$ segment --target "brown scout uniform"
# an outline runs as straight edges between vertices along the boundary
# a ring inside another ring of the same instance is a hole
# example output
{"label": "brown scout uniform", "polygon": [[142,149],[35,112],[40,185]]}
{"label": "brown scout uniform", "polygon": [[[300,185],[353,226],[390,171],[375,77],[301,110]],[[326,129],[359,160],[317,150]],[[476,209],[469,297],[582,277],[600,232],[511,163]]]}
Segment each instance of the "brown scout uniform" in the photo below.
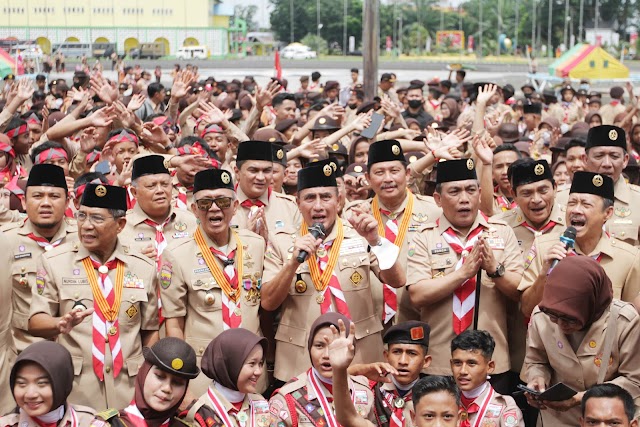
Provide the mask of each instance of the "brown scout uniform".
{"label": "brown scout uniform", "polygon": [[[12,305],[7,303],[12,300],[12,286],[6,285],[0,285],[0,301],[5,302],[6,306],[0,313],[0,410],[3,415],[15,408],[15,402],[11,393],[9,380],[11,369],[15,361],[16,355],[16,351],[12,334]],[[12,261],[12,254],[9,250],[0,251],[0,263],[7,270]]]}
{"label": "brown scout uniform", "polygon": [[[277,427],[318,426],[327,424],[321,410],[320,403],[313,389],[309,384],[306,372],[287,383],[275,393],[269,401],[271,418],[270,427]],[[359,415],[377,425],[374,413],[374,397],[368,385],[368,380],[361,376],[351,376],[351,392],[353,393],[354,405]],[[333,395],[327,390],[322,382],[318,380],[328,400]],[[292,420],[295,416],[297,423]]]}
{"label": "brown scout uniform", "polygon": [[[107,424],[95,418],[95,411],[91,408],[78,405],[71,405],[75,411],[77,418],[77,426],[72,423],[71,411],[67,408],[62,419],[57,423],[57,427],[106,427]],[[13,412],[0,417],[0,427],[41,427],[42,424],[38,423],[29,416],[23,411],[18,412],[20,413]]]}
{"label": "brown scout uniform", "polygon": [[[71,353],[74,365],[74,387],[68,400],[90,405],[98,410],[104,410],[110,407],[126,407],[133,395],[136,374],[143,361],[141,331],[158,331],[158,321],[155,264],[145,256],[134,253],[118,242],[111,259],[117,258],[125,263],[122,299],[118,320],[124,365],[119,375],[115,379],[112,372],[113,362],[109,345],[105,345],[104,383],[100,382],[93,369],[92,348],[92,316],[88,316],[68,334],[58,336],[58,342],[66,347]],[[76,243],[63,245],[42,255],[38,261],[36,284],[34,288],[30,314],[45,313],[55,317],[70,312],[78,302],[90,309],[94,304],[94,297],[82,261],[91,254],[82,246]],[[116,284],[116,269],[107,273],[112,283]]]}
{"label": "brown scout uniform", "polygon": [[[286,227],[292,227],[296,228],[300,226],[302,218],[297,206],[296,199],[293,197],[273,191],[270,195],[267,190],[259,199],[264,205],[265,215],[267,222],[267,227],[269,234],[269,240],[271,240],[276,232]],[[250,209],[242,206],[242,202],[249,200],[238,185],[236,192],[239,203],[238,209],[231,222],[231,227],[238,229],[246,229],[247,227]]]}
{"label": "brown scout uniform", "polygon": [[[584,254],[576,241],[574,251],[580,255],[587,255],[595,258],[601,253],[600,263],[612,282],[614,297],[629,302],[636,298],[640,292],[640,249],[618,240],[608,237],[604,233],[592,253]],[[558,235],[544,235],[536,238],[527,259],[532,258],[529,268],[525,270],[523,278],[518,288],[522,292],[532,286],[543,267],[543,257],[559,240]]]}
{"label": "brown scout uniform", "polygon": [[[190,237],[176,243],[168,250],[164,252],[160,279],[163,314],[166,318],[184,317],[184,340],[195,349],[199,366],[206,347],[212,340],[223,331],[222,306],[222,290],[209,270],[194,238]],[[262,277],[265,243],[262,237],[245,229],[238,229],[237,233],[243,245],[243,271],[238,285],[241,290],[242,327],[260,336],[260,324],[258,313],[260,306],[260,289],[262,282]],[[194,395],[205,393],[211,381],[202,372],[198,377],[190,382],[189,388]],[[227,252],[236,249],[236,240],[232,237],[229,242]],[[208,246],[213,247],[217,246],[202,232]],[[266,388],[266,375],[262,376],[260,384]],[[215,256],[216,261],[222,270],[225,265]]]}
{"label": "brown scout uniform", "polygon": [[[628,184],[622,175],[615,184],[614,189],[614,214],[610,220],[606,223],[606,229],[613,237],[635,246],[640,246],[640,187],[636,185]],[[569,196],[569,188],[557,192],[556,202],[566,206]]]}
{"label": "brown scout uniform", "polygon": [[[494,391],[493,396],[488,404],[486,411],[478,427],[525,427],[524,423],[522,413],[511,396],[502,395]],[[488,385],[483,393],[472,402],[481,407],[492,387]],[[468,420],[471,426],[475,425],[478,413],[469,414]]]}
{"label": "brown scout uniform", "polygon": [[[439,223],[431,223],[424,226],[414,240],[409,250],[407,286],[414,286],[419,281],[427,277],[437,278],[453,272],[460,257],[441,236],[451,225],[443,214],[439,219]],[[511,369],[507,341],[507,306],[513,303],[497,289],[492,279],[483,271],[478,328],[489,332],[496,341],[495,361],[496,365],[496,374],[503,373]],[[450,342],[455,336],[452,319],[453,292],[450,296],[432,305],[420,306],[421,320],[431,325],[430,342],[430,351],[432,362],[426,373],[436,375],[451,375],[450,360]],[[512,230],[504,222],[491,218],[487,219],[479,212],[471,230],[480,224],[485,228],[484,233],[489,233],[489,238],[494,240],[493,251],[497,262],[504,265],[505,271],[521,273],[523,268],[516,238]]]}
{"label": "brown scout uniform", "polygon": [[[131,250],[138,253],[147,246],[154,244],[156,231],[154,227],[144,222],[148,217],[137,203],[132,210],[127,211],[127,222],[124,229],[120,235],[120,237],[125,244],[129,245]],[[197,226],[195,217],[190,211],[186,211],[172,207],[170,213],[171,218],[167,224],[163,228],[164,235],[168,246],[172,246],[192,236]]]}
{"label": "brown scout uniform", "polygon": [[182,194],[186,197],[186,206],[184,209],[181,207],[178,209],[188,210],[190,209],[191,203],[193,203],[193,192],[192,187],[188,188],[184,187],[179,181],[176,174],[172,179],[172,206],[177,207],[177,198],[178,200]]}
{"label": "brown scout uniform", "polygon": [[[214,386],[209,388],[219,400],[224,409],[229,415],[228,417],[232,424],[230,425],[224,423],[222,418],[218,414],[212,407],[211,399],[209,398],[207,388],[201,397],[191,405],[188,410],[180,414],[180,418],[187,426],[214,427],[256,427],[268,427],[270,418],[269,411],[269,405],[262,395],[253,393],[247,394],[238,412],[235,411],[234,405],[227,400]],[[236,416],[246,417],[245,424],[241,424]],[[250,423],[253,417],[254,423]]]}
{"label": "brown scout uniform", "polygon": [[[389,395],[394,396],[398,395],[396,387],[393,383],[377,383],[370,381],[369,383],[372,388],[375,400],[374,412],[375,420],[374,425],[383,426],[389,426],[389,423],[391,415],[395,409],[394,405],[394,400],[389,401],[384,397]],[[404,405],[402,409],[403,423],[403,427],[414,427],[412,419],[412,415],[414,412],[413,402],[411,396],[412,392],[411,391],[403,397]]]}
{"label": "brown scout uniform", "polygon": [[[523,380],[527,382],[541,376],[549,386],[561,382],[579,392],[596,385],[599,369],[602,363],[603,349],[609,319],[615,305],[618,311],[616,333],[604,381],[615,383],[629,392],[634,399],[637,413],[640,407],[640,354],[637,350],[637,338],[640,333],[640,317],[633,305],[614,299],[609,309],[594,323],[590,326],[575,352],[565,334],[543,313],[537,307],[532,314],[528,337],[528,347],[522,375]],[[580,405],[565,412],[560,412],[550,409],[540,411],[545,426],[564,427],[574,427],[580,415]]]}
{"label": "brown scout uniform", "polygon": [[[408,193],[409,196],[414,198],[411,220],[409,221],[407,229],[407,234],[403,242],[398,259],[402,264],[403,268],[406,269],[409,248],[412,242],[421,226],[430,221],[434,220],[441,215],[442,211],[435,203],[432,197]],[[402,288],[396,290],[398,307],[397,313],[394,317],[393,324],[410,320],[418,320],[420,315],[418,311],[412,306],[407,292]],[[383,288],[376,277],[371,277],[372,283],[376,285],[371,288],[377,317],[383,320],[384,307],[383,292]],[[366,201],[355,201],[348,204],[345,208],[343,216],[346,220],[351,214],[350,209],[356,205],[362,205],[366,211],[371,211],[371,205],[373,198]],[[399,229],[402,223],[405,211],[409,198],[405,197],[404,201],[395,213]],[[382,211],[388,212],[389,210],[380,200],[379,204],[383,226],[391,218]]]}
{"label": "brown scout uniform", "polygon": [[[526,321],[520,309],[520,305],[513,304],[509,304],[507,308],[509,331],[508,341],[511,361],[512,371],[516,372],[520,372],[524,358],[526,349],[526,334],[527,332]],[[498,215],[495,218],[503,221],[512,228],[516,236],[524,264],[525,271],[528,269],[532,261],[527,258],[534,241],[535,237],[543,235],[542,231],[537,231],[533,232],[524,225],[525,221],[530,227],[535,228],[524,215],[519,207]],[[567,209],[555,202],[545,227],[552,221],[557,224],[552,228],[544,232],[545,235],[554,236],[557,241],[565,229],[565,215],[563,211]]]}
{"label": "brown scout uniform", "polygon": [[613,125],[615,118],[618,114],[626,112],[626,106],[620,102],[615,103],[611,102],[607,104],[602,105],[598,112],[602,119],[602,123],[606,125]]}
{"label": "brown scout uniform", "polygon": [[[29,345],[42,339],[28,333],[28,324],[32,295],[32,290],[35,286],[36,274],[36,261],[47,250],[27,236],[32,232],[37,235],[29,219],[16,223],[9,224],[3,227],[3,238],[0,244],[3,248],[1,252],[6,252],[11,255],[10,260],[6,265],[0,282],[0,286],[13,289],[12,306],[13,304],[12,327],[15,344],[18,352],[22,351]],[[61,244],[77,241],[77,226],[75,220],[68,218],[64,218],[56,235],[50,241],[55,242],[61,239]],[[53,249],[52,245],[49,250]]]}
{"label": "brown scout uniform", "polygon": [[[376,313],[373,303],[370,274],[379,275],[378,261],[373,252],[368,252],[368,243],[351,228],[344,225],[344,237],[334,271],[341,286],[352,320],[356,326],[356,355],[353,363],[369,363],[381,360],[383,349],[381,334],[382,326],[380,318]],[[276,335],[276,354],[275,377],[282,380],[288,380],[298,373],[307,369],[311,366],[307,348],[308,331],[313,322],[321,315],[320,305],[316,300],[317,292],[311,277],[307,260],[298,267],[290,286],[289,295],[281,305],[281,319]],[[276,229],[274,239],[270,241],[265,256],[263,282],[270,282],[282,269],[284,264],[292,257],[294,240],[299,234],[299,229],[289,226]],[[334,240],[337,234],[338,223],[325,239],[326,243]],[[329,289],[325,295],[329,298]]]}

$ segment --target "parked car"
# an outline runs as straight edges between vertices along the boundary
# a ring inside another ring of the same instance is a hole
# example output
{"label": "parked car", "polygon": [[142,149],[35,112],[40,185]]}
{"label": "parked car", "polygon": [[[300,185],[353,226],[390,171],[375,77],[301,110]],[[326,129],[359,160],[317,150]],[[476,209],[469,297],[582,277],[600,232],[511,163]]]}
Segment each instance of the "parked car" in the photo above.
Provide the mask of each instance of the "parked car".
{"label": "parked car", "polygon": [[10,54],[15,57],[20,52],[21,57],[25,58],[41,59],[43,55],[43,52],[41,48],[38,44],[21,44],[19,45],[14,45],[11,49]]}
{"label": "parked car", "polygon": [[208,56],[208,48],[205,46],[182,46],[176,53],[176,59],[206,59]]}
{"label": "parked car", "polygon": [[68,58],[81,58],[83,55],[88,58],[92,56],[92,43],[68,42],[64,42],[62,43],[53,45],[53,54],[61,52]]}
{"label": "parked car", "polygon": [[156,42],[152,43],[142,43],[139,47],[130,49],[128,53],[132,59],[139,59],[143,58],[156,59],[168,55],[165,44],[160,42]]}
{"label": "parked car", "polygon": [[287,59],[312,59],[317,57],[317,53],[307,46],[299,43],[292,43],[284,48],[281,52],[282,58]]}

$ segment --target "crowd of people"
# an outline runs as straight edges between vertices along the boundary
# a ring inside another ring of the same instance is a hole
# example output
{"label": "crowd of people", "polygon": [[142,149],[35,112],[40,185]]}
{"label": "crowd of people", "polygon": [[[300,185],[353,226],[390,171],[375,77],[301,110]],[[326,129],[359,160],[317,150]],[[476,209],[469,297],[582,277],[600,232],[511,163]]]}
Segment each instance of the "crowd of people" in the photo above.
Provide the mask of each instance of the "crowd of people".
{"label": "crowd of people", "polygon": [[487,82],[468,83],[463,70],[448,80],[414,81],[397,88],[394,73],[381,74],[376,98],[366,100],[357,68],[347,82],[323,81],[319,71],[300,78],[300,88],[275,77],[263,88],[251,76],[226,82],[198,75],[196,67],[175,68],[171,87],[163,86],[159,67],[153,73],[136,66],[123,68],[115,82],[104,77],[99,69],[77,71],[72,82],[40,75],[33,80],[6,76],[0,102],[0,223],[0,292],[5,309],[0,312],[0,427],[169,426],[464,426],[637,426],[636,413],[640,405],[640,193],[639,180],[640,114],[631,83],[602,94],[566,83],[539,93],[532,83],[516,89]]}

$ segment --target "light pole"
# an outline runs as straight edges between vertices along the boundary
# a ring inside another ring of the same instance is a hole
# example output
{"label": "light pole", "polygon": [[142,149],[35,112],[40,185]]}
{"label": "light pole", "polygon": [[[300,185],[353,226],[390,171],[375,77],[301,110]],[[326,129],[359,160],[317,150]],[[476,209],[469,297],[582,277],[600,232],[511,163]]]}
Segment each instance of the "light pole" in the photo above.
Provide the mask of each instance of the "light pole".
{"label": "light pole", "polygon": [[565,0],[565,14],[563,36],[563,43],[566,51],[568,48],[567,38],[568,34],[568,26],[570,18],[569,17],[569,0]]}
{"label": "light pole", "polygon": [[343,56],[346,56],[347,50],[347,33],[348,11],[348,5],[347,1],[349,0],[344,0],[344,8],[343,15],[344,13],[343,34]]}
{"label": "light pole", "polygon": [[515,49],[517,52],[518,47],[518,43],[519,25],[519,5],[517,1],[513,3],[515,3],[515,12],[514,33],[514,43]]}
{"label": "light pole", "polygon": [[583,27],[584,7],[584,0],[580,0],[580,7],[579,26],[579,39],[582,43],[583,37]]}
{"label": "light pole", "polygon": [[320,31],[322,27],[322,25],[320,21],[320,0],[317,0],[316,4],[317,14],[317,42],[316,40],[318,55],[320,50],[320,48],[319,50],[320,44]]}
{"label": "light pole", "polygon": [[531,48],[531,53],[533,54],[535,50],[536,36],[536,4],[537,0],[532,0],[532,27]]}
{"label": "light pole", "polygon": [[549,6],[548,14],[548,18],[547,39],[547,51],[548,49],[547,56],[551,58],[552,46],[552,40],[551,35],[552,29],[552,10],[553,0],[549,0],[548,8]]}
{"label": "light pole", "polygon": [[482,58],[483,56],[483,7],[482,0],[479,0],[479,53],[479,57]]}
{"label": "light pole", "polygon": [[296,40],[293,39],[295,38],[294,33],[294,0],[291,0],[290,3],[290,43],[292,43]]}
{"label": "light pole", "polygon": [[497,33],[498,37],[497,49],[496,53],[499,57],[501,52],[500,43],[500,38],[502,23],[502,0],[498,0],[497,8],[498,10],[497,17],[497,26],[498,30]]}

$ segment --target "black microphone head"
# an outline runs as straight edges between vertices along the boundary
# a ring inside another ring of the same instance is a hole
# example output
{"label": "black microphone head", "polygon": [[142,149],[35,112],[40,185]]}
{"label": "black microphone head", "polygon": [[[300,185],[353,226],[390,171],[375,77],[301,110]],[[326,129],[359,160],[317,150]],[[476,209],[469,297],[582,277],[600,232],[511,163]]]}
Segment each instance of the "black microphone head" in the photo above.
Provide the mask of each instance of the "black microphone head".
{"label": "black microphone head", "polygon": [[[326,230],[324,226],[321,222],[317,222],[312,224],[312,226],[308,228],[309,233],[316,235],[323,238],[326,237]],[[317,233],[313,233],[314,230]]]}
{"label": "black microphone head", "polygon": [[569,239],[573,240],[577,239],[576,238],[577,231],[575,227],[569,225],[563,234],[563,236]]}

